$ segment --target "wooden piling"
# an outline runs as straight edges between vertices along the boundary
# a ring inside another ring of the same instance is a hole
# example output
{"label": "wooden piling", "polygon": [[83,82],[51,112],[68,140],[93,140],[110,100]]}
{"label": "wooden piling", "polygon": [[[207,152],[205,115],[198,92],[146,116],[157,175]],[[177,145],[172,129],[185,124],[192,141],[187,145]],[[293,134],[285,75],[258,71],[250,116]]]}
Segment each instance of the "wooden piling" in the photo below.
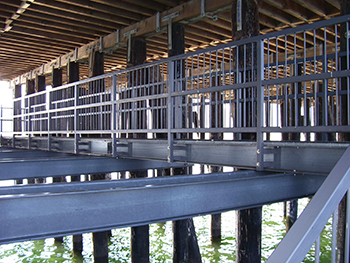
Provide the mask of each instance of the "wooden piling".
{"label": "wooden piling", "polygon": [[287,233],[295,222],[298,216],[298,201],[296,198],[295,200],[291,200],[287,202],[286,203],[286,231]]}
{"label": "wooden piling", "polygon": [[[223,94],[218,91],[216,92],[212,92],[210,97],[211,109],[211,128],[223,128]],[[221,240],[221,214],[212,214],[211,217],[211,224],[210,229],[212,242],[216,242]],[[215,141],[223,141],[223,133],[210,133],[210,140]],[[210,166],[210,173],[215,173],[222,172],[222,167],[218,166]],[[221,79],[222,78],[218,77],[212,79],[213,86],[221,86]]]}
{"label": "wooden piling", "polygon": [[102,231],[100,232],[95,232],[91,235],[93,235],[93,250],[94,262],[103,263],[108,263],[108,231]]}
{"label": "wooden piling", "polygon": [[236,242],[236,262],[253,263],[261,263],[261,235],[262,227],[261,223],[262,219],[262,207],[258,207],[256,208],[247,209],[236,211],[237,225],[236,233],[237,237]]}
{"label": "wooden piling", "polygon": [[[287,100],[282,101],[281,104],[282,125],[283,127],[292,126],[303,126],[303,120],[301,114],[301,102],[299,98],[295,104],[294,99],[285,99]],[[284,202],[284,216],[286,220],[286,232],[288,232],[296,220],[298,215],[298,200],[297,199]],[[296,87],[292,86],[288,86],[285,88],[286,94],[284,94],[286,98],[290,95],[294,95],[294,98],[299,97],[296,95],[301,94],[302,88],[302,83],[296,83]],[[282,141],[301,141],[300,133],[282,133]],[[294,67],[292,67],[292,74],[295,76],[299,76],[303,74],[303,69],[302,64],[296,65],[297,70],[294,70]],[[298,115],[296,119],[295,112],[298,112]]]}
{"label": "wooden piling", "polygon": [[[192,217],[187,219],[173,221],[173,262],[201,262],[201,258],[194,225]],[[185,30],[183,25],[178,23],[171,23],[171,32],[168,32],[168,57],[183,54],[185,49]],[[185,76],[185,69],[183,61],[177,61],[174,74],[175,77]],[[177,168],[173,170],[173,175],[183,175],[192,173],[192,169],[188,168]],[[181,123],[182,127],[186,127],[186,118],[188,118],[184,107],[181,118]],[[178,137],[185,139],[193,134],[179,134]],[[186,98],[182,98],[182,103],[186,102]],[[183,84],[182,86],[183,90],[185,88]]]}
{"label": "wooden piling", "polygon": [[[94,261],[103,263],[108,261],[108,236],[111,231],[102,231],[98,232],[94,232],[92,233]],[[104,74],[104,53],[97,50],[92,50],[89,59],[89,77],[93,77],[98,76]],[[105,180],[107,174],[94,174],[89,176],[91,180]],[[92,125],[93,123],[92,119],[87,119],[87,125]],[[92,86],[89,86],[89,93],[93,93],[94,91]],[[101,82],[102,87],[99,88],[104,88],[104,82]],[[68,74],[75,74],[72,72],[68,72]],[[71,67],[75,67],[72,64]],[[79,244],[76,245],[79,247]],[[69,69],[72,70],[74,69]]]}
{"label": "wooden piling", "polygon": [[[80,80],[79,72],[79,63],[77,62],[69,62],[67,65],[67,75],[68,83],[72,83]],[[74,254],[76,254],[81,255],[81,254],[83,250],[83,239],[82,234],[76,234],[78,235],[73,235],[72,239],[73,243],[73,250]],[[79,182],[80,180],[80,176],[71,176],[71,181],[74,182]]]}
{"label": "wooden piling", "polygon": [[[339,263],[344,262],[345,254],[346,249],[350,249],[345,247],[345,243],[346,229],[347,195],[350,193],[347,193],[343,198],[338,207],[338,218],[337,241],[337,257],[336,262]],[[349,117],[348,106],[348,100],[346,96],[342,96],[340,101],[341,107],[340,106],[341,120],[341,125],[349,125],[348,121]],[[340,30],[340,52],[346,52],[347,47],[350,41],[346,37],[346,23],[342,23]],[[350,0],[341,0],[341,15],[350,14]],[[339,133],[339,141],[350,141],[350,133]],[[349,57],[342,57],[341,62],[342,67],[341,70],[345,70],[349,68],[347,68]],[[347,90],[348,82],[347,78],[341,78],[341,90]]]}
{"label": "wooden piling", "polygon": [[[257,262],[261,262],[261,239],[262,207],[254,208],[237,211],[237,223],[236,240],[237,244],[236,249],[236,263],[248,262],[252,263]],[[259,33],[259,16],[257,0],[234,0],[232,6],[232,34],[233,40],[238,40],[258,35]],[[240,46],[239,54],[243,54],[246,49],[246,55],[238,57],[238,64],[241,69],[246,70],[246,74],[241,74],[248,79],[242,81],[249,80],[254,74],[246,68],[253,67],[253,61],[257,62],[257,56],[256,51],[249,43],[246,47]],[[246,106],[246,126],[249,127],[252,123],[255,113],[251,111],[254,107],[252,107],[251,102],[247,102]],[[256,140],[256,133],[244,133],[239,136],[244,140]],[[245,97],[248,98],[254,97],[254,88],[245,88]],[[239,94],[236,91],[236,96]]]}
{"label": "wooden piling", "polygon": [[[145,263],[149,262],[149,225],[143,225],[145,226],[131,227],[131,262],[136,263],[140,262]],[[131,48],[128,52],[129,55],[127,59],[127,67],[130,67],[143,64],[146,62],[146,43],[145,39],[139,37],[135,38],[131,36],[131,45],[127,48]],[[147,79],[140,76],[136,77],[130,72],[129,82],[130,80],[129,87],[136,87],[141,84],[147,84],[145,83],[139,83]],[[130,174],[131,178],[138,178],[147,177],[147,170],[142,171],[132,172]],[[147,134],[143,133],[139,133],[135,134],[135,138],[143,139],[147,138]],[[145,91],[141,88],[136,90],[137,96],[142,96]],[[132,97],[130,92],[124,92],[121,96],[124,98]],[[134,116],[139,120],[143,118],[142,113],[137,112]],[[137,123],[135,128],[141,128],[142,123]],[[126,104],[122,107],[130,109],[131,105]],[[127,137],[134,137],[131,133]],[[145,71],[141,71],[140,74],[145,74]],[[146,120],[142,121],[142,122],[146,123]],[[130,118],[130,124],[132,123]]]}

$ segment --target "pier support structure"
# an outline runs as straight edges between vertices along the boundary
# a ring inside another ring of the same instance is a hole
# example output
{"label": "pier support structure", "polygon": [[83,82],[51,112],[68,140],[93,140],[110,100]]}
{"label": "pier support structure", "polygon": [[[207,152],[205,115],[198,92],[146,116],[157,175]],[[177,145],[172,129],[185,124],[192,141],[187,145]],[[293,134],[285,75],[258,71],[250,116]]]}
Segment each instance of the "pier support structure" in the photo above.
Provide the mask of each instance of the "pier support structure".
{"label": "pier support structure", "polygon": [[[131,227],[131,263],[145,263],[149,262],[149,225],[143,225],[145,226]],[[130,67],[142,64],[144,64],[146,60],[146,56],[147,52],[145,39],[141,38],[135,38],[130,35],[130,39],[128,49],[127,66]],[[145,70],[144,72],[140,72],[140,75],[141,76],[130,76],[130,86],[134,86],[142,84],[141,81],[145,79],[141,75],[142,74],[146,74]],[[147,177],[147,170],[142,170],[144,171],[132,172],[130,174],[132,178],[140,178]],[[147,134],[143,133],[135,134],[136,138],[144,139],[147,138]],[[137,115],[131,116],[134,117],[142,117]],[[143,92],[141,89],[137,92]],[[135,125],[143,125],[138,123]],[[126,95],[132,95],[130,94],[123,94]]]}
{"label": "pier support structure", "polygon": [[[237,211],[237,225],[236,238],[237,242],[236,251],[236,263],[250,262],[252,263],[261,262],[261,234],[262,212],[262,207],[255,208],[247,209]],[[238,40],[258,35],[259,33],[259,16],[257,0],[249,0],[245,1],[239,0],[234,0],[232,6],[232,34],[233,40]],[[257,61],[257,53],[252,51],[253,50],[251,46],[247,45],[246,47],[239,47],[242,51],[246,50],[245,56],[240,56],[238,60],[239,66],[244,70],[252,66],[252,61]],[[251,112],[252,108],[248,103],[245,107],[248,111],[246,115],[247,119],[246,120],[248,127],[252,120],[248,119],[255,113]],[[247,140],[256,140],[256,134],[249,134],[242,134],[240,138]],[[254,88],[247,88],[247,97],[251,96]],[[246,73],[241,75],[248,78],[255,74],[249,74],[248,69]]]}

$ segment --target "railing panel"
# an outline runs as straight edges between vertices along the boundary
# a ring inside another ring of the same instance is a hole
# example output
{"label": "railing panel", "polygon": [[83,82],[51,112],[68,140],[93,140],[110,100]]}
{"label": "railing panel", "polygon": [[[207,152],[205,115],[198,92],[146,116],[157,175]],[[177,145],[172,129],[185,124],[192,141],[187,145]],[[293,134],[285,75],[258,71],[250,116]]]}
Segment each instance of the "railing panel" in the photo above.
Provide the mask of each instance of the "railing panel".
{"label": "railing panel", "polygon": [[[225,139],[258,141],[260,153],[271,133],[277,132],[284,137],[293,134],[296,141],[337,140],[341,133],[350,132],[349,49],[349,16],[345,16],[238,41],[189,53],[95,77],[14,100],[14,131],[18,134],[42,134],[47,131],[51,134],[75,134],[76,138],[90,134],[115,135],[115,139],[119,138],[168,139],[170,148],[172,139]],[[173,65],[170,71],[169,64]]]}

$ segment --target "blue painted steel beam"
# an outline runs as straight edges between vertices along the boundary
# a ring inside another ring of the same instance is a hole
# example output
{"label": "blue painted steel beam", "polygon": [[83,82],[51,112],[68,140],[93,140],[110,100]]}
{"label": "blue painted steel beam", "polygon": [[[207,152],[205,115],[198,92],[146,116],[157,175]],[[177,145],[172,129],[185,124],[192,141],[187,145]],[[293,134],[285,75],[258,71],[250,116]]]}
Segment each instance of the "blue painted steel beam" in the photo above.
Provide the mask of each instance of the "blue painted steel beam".
{"label": "blue painted steel beam", "polygon": [[100,182],[87,184],[86,191],[73,185],[70,192],[62,192],[60,191],[71,183],[57,185],[57,189],[64,187],[55,193],[53,189],[45,193],[45,187],[37,189],[37,193],[33,193],[26,195],[0,195],[0,212],[0,244],[51,237],[106,230],[114,228],[145,225],[150,223],[181,219],[195,216],[251,207],[307,196],[314,194],[322,183],[325,177],[314,175],[274,174],[252,172],[238,174],[234,173],[210,175],[197,175],[181,177],[170,177],[150,179],[134,179],[117,182],[102,182],[103,186],[96,187]]}
{"label": "blue painted steel beam", "polygon": [[26,151],[20,150],[16,153],[15,148],[11,153],[12,157],[6,157],[6,151],[2,151],[0,154],[0,180],[12,180],[30,178],[53,177],[71,175],[92,174],[107,173],[121,171],[129,171],[153,169],[164,169],[172,167],[182,167],[187,165],[180,163],[169,163],[165,161],[148,160],[125,158],[119,158],[119,159],[108,157],[67,154],[55,152]]}

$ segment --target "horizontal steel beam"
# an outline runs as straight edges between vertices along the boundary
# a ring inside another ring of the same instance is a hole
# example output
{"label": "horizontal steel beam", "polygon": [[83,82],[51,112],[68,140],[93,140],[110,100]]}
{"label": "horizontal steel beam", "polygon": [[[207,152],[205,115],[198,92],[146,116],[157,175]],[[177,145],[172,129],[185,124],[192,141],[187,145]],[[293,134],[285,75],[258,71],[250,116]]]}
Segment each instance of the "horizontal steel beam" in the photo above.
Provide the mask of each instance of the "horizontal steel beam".
{"label": "horizontal steel beam", "polygon": [[[293,171],[328,174],[334,166],[350,143],[280,142],[264,142],[264,170]],[[182,162],[229,166],[256,169],[257,155],[257,145],[255,142],[239,141],[212,141],[190,140],[174,140],[174,160]],[[154,159],[166,161],[169,154],[168,145],[166,140],[118,139],[116,145],[118,156],[139,158]],[[104,155],[111,155],[112,145],[111,139],[107,138],[100,139],[92,138],[82,138],[80,142],[80,152]],[[55,142],[52,147],[57,150],[67,152],[74,152],[74,142],[73,138],[55,138]],[[47,140],[33,137],[30,142],[38,148],[45,149]],[[16,143],[22,146],[27,145],[27,138],[18,138]],[[38,147],[42,145],[45,147]]]}
{"label": "horizontal steel beam", "polygon": [[[0,244],[65,235],[106,230],[114,228],[145,225],[150,223],[181,219],[189,217],[257,206],[270,203],[308,196],[315,193],[324,180],[325,176],[309,175],[281,174],[271,174],[253,172],[220,174],[212,175],[195,175],[191,176],[144,179],[139,183],[138,179],[125,180],[121,182],[103,182],[104,188],[98,186],[99,182],[91,182],[84,192],[82,187],[78,191],[59,193],[44,193],[45,185],[35,193],[27,195],[0,195],[0,212]],[[67,183],[58,185],[57,189],[71,185]]]}
{"label": "horizontal steel beam", "polygon": [[268,169],[288,171],[302,171],[328,174],[339,160],[350,144],[344,143],[288,143],[276,142],[274,143],[266,143],[265,146],[269,149],[266,149],[266,159],[271,159],[274,161],[266,163]]}
{"label": "horizontal steel beam", "polygon": [[[180,163],[169,163],[164,161],[135,159],[129,158],[118,158],[95,156],[69,154],[49,152],[45,156],[45,152],[42,152],[42,156],[38,157],[36,155],[41,155],[39,151],[28,151],[27,155],[23,150],[20,150],[17,157],[13,156],[12,158],[6,157],[0,158],[0,167],[1,171],[0,176],[0,180],[5,180],[31,178],[51,177],[71,175],[92,174],[106,173],[122,171],[129,171],[153,169],[164,169],[172,167],[182,167],[187,165]],[[10,154],[15,155],[15,150]],[[4,154],[7,152],[1,152],[0,155]]]}

